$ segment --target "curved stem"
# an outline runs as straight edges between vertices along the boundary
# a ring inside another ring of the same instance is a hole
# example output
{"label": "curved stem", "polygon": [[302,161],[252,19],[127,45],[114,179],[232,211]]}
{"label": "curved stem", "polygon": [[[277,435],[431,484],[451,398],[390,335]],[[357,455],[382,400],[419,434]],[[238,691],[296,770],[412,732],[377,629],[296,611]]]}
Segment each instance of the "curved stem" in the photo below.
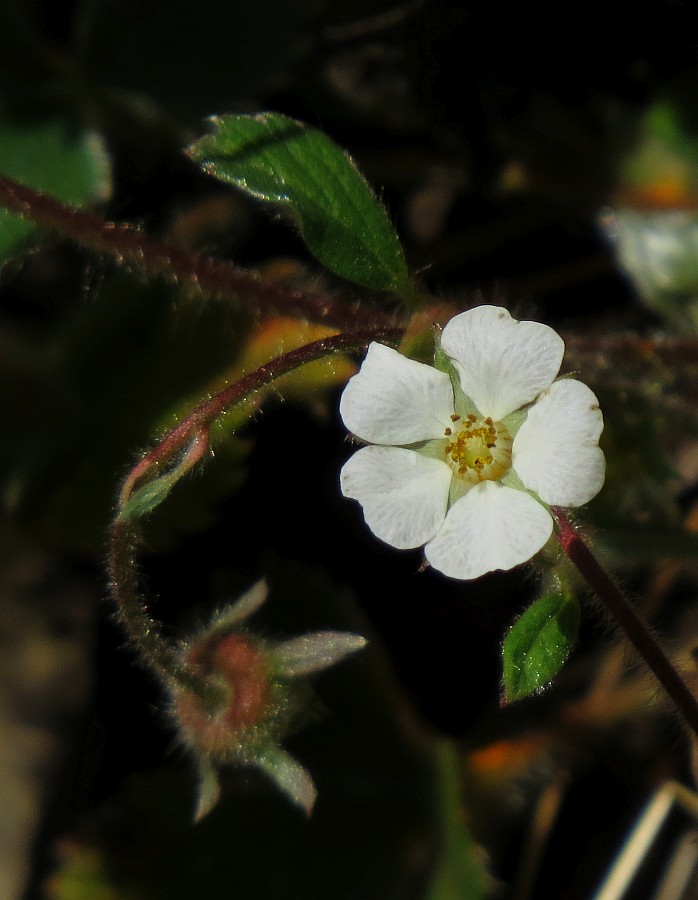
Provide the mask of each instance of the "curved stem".
{"label": "curved stem", "polygon": [[551,510],[558,526],[557,538],[564,551],[592,588],[663,687],[692,731],[698,736],[698,701],[690,690],[669,658],[651,633],[649,629],[617,586],[613,582],[571,524],[564,510],[552,506]]}
{"label": "curved stem", "polygon": [[141,654],[144,660],[168,683],[174,682],[196,693],[202,700],[216,702],[216,687],[196,674],[161,632],[160,624],[151,616],[140,588],[140,580],[136,554],[139,542],[138,526],[121,514],[139,480],[153,467],[166,462],[187,445],[188,449],[178,468],[183,473],[200,459],[208,446],[208,428],[219,415],[277,378],[303,365],[335,352],[348,352],[362,349],[375,339],[397,344],[403,333],[401,328],[383,329],[339,334],[316,341],[287,353],[265,364],[204,402],[170,432],[135,465],[125,480],[120,496],[119,512],[111,527],[108,554],[109,585],[117,612],[117,617],[133,645]]}
{"label": "curved stem", "polygon": [[381,310],[347,302],[329,294],[313,294],[296,290],[289,286],[262,279],[227,262],[187,252],[149,237],[131,224],[109,222],[95,212],[75,208],[0,174],[0,206],[31,220],[37,225],[52,230],[90,250],[113,257],[144,276],[158,276],[186,284],[211,296],[236,300],[254,301],[256,311],[264,313],[284,313],[343,328],[357,327],[362,328],[396,326],[397,318]]}
{"label": "curved stem", "polygon": [[120,505],[122,509],[138,480],[153,467],[168,461],[190,441],[204,434],[215,419],[227,410],[280,377],[306,364],[336,352],[349,352],[361,350],[374,340],[397,344],[405,330],[401,328],[374,328],[374,329],[342,333],[315,341],[277,357],[222,390],[202,403],[188,416],[163,437],[155,447],[142,457],[126,478],[120,497]]}
{"label": "curved stem", "polygon": [[211,683],[196,675],[175,648],[163,636],[158,622],[151,617],[139,586],[139,573],[136,557],[136,551],[139,541],[136,527],[126,521],[115,521],[111,527],[109,537],[108,568],[110,590],[116,607],[117,618],[127,634],[131,643],[140,653],[144,661],[168,684],[173,682],[192,691],[204,701],[215,702],[220,692]]}

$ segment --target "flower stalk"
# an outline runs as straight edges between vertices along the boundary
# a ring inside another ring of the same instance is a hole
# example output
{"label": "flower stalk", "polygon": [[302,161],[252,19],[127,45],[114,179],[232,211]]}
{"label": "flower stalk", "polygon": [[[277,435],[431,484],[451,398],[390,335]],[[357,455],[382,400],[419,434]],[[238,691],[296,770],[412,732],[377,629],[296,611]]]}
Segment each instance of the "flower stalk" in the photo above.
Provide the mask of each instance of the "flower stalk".
{"label": "flower stalk", "polygon": [[108,563],[109,587],[117,610],[117,618],[127,635],[132,646],[137,650],[145,664],[149,667],[167,684],[174,682],[194,693],[203,702],[208,704],[215,701],[219,693],[210,682],[198,676],[192,668],[186,666],[177,650],[162,635],[160,625],[150,614],[140,589],[136,554],[139,538],[136,526],[123,520],[118,520],[111,525],[109,540]]}
{"label": "flower stalk", "polygon": [[[139,542],[136,520],[164,497],[174,483],[203,458],[208,447],[208,429],[217,417],[282,376],[306,364],[333,353],[359,351],[375,340],[396,344],[404,333],[401,328],[382,328],[373,330],[342,333],[315,341],[277,357],[222,390],[202,403],[186,418],[165,435],[160,442],[135,465],[125,479],[120,494],[117,516],[111,528],[108,555],[109,582],[118,617],[132,644],[167,684],[174,683],[196,694],[204,702],[213,701],[211,683],[197,675],[196,671],[186,665],[178,651],[163,636],[158,622],[151,617],[140,589],[136,553]],[[149,504],[136,505],[134,501],[145,482],[145,490],[153,483],[150,479],[154,476],[167,482],[166,488]],[[163,468],[179,455],[179,461],[168,475],[163,475]]]}
{"label": "flower stalk", "polygon": [[574,564],[594,591],[670,697],[681,715],[694,734],[698,735],[698,701],[649,629],[620,590],[614,583],[572,525],[564,510],[553,506],[551,510],[557,525],[557,539],[565,553]]}
{"label": "flower stalk", "polygon": [[166,434],[152,450],[145,454],[127,476],[120,494],[119,504],[121,516],[139,483],[160,466],[168,462],[188,445],[187,456],[191,461],[189,465],[184,464],[184,468],[190,468],[203,454],[207,446],[207,432],[214,420],[235,405],[240,403],[275,380],[304,365],[335,353],[352,352],[364,349],[367,345],[376,340],[396,344],[402,336],[404,329],[395,327],[346,332],[317,340],[281,355],[268,362],[201,403],[194,411]]}

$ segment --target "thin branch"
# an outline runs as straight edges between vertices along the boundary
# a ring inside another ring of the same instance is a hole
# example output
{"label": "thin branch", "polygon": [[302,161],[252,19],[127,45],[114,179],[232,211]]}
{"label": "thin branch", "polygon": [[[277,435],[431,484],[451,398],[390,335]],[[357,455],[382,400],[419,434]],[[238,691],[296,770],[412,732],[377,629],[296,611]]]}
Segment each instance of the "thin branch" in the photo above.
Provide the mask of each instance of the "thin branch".
{"label": "thin branch", "polygon": [[698,363],[698,337],[687,335],[659,334],[644,336],[630,333],[612,334],[578,334],[563,331],[562,335],[568,351],[600,355],[606,358],[615,357],[626,365],[630,362],[637,364],[646,364],[660,359],[665,363],[674,365],[678,362],[683,363]]}
{"label": "thin branch", "polygon": [[89,250],[106,255],[126,264],[144,277],[160,276],[174,282],[182,283],[217,298],[254,301],[256,311],[292,315],[344,329],[395,326],[398,318],[379,309],[344,301],[334,295],[306,293],[285,285],[263,279],[228,262],[187,252],[149,237],[132,224],[111,222],[94,212],[75,208],[0,174],[0,205],[42,227],[56,232]]}
{"label": "thin branch", "polygon": [[397,345],[405,329],[392,327],[342,333],[315,341],[277,357],[222,390],[202,403],[188,416],[172,429],[138,462],[125,481],[121,497],[122,507],[136,482],[152,467],[167,462],[194,437],[202,435],[218,416],[278,378],[308,363],[337,352],[351,352],[361,350],[374,340]]}
{"label": "thin branch", "polygon": [[[120,496],[119,509],[123,510],[137,484],[152,468],[169,461],[188,444],[187,455],[179,462],[182,473],[200,460],[208,445],[208,428],[219,415],[278,378],[305,364],[333,353],[361,350],[374,340],[397,344],[403,333],[403,328],[384,329],[345,333],[319,340],[289,352],[265,364],[204,402],[183,421],[164,436],[160,443],[141,459],[127,476]],[[176,648],[163,636],[159,622],[151,617],[140,587],[140,576],[136,557],[139,540],[138,526],[119,512],[111,527],[108,555],[109,584],[119,620],[134,647],[140,652],[144,662],[152,667],[168,683],[174,682],[194,692],[204,701],[216,703],[216,689],[187,665]]]}

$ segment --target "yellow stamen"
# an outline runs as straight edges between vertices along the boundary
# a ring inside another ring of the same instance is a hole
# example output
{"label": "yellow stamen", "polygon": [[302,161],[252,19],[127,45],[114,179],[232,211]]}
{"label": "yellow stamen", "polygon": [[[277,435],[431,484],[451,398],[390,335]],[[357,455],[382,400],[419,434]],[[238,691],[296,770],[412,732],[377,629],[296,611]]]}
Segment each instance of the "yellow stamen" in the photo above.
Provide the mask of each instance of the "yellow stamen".
{"label": "yellow stamen", "polygon": [[[470,413],[463,422],[455,437],[445,445],[445,453],[457,476],[472,483],[488,480],[498,480],[510,469],[512,441],[510,434],[501,423],[494,423],[491,417],[483,418]],[[453,433],[451,428],[445,428],[444,435],[450,438]],[[461,416],[451,415],[452,421],[457,421]]]}

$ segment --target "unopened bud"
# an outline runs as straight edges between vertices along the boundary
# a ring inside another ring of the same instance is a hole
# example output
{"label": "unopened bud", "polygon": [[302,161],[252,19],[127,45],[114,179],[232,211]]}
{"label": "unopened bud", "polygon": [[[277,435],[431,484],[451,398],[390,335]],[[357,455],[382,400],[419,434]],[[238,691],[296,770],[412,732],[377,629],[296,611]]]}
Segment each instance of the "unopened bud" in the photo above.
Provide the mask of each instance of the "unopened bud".
{"label": "unopened bud", "polygon": [[365,638],[355,634],[331,631],[311,633],[273,644],[255,636],[242,626],[244,620],[258,610],[266,598],[266,585],[262,580],[234,604],[220,612],[207,628],[189,642],[183,652],[185,667],[192,679],[171,684],[172,712],[185,743],[195,754],[200,774],[200,786],[196,818],[204,817],[215,805],[220,794],[216,771],[221,764],[236,763],[256,766],[264,772],[298,805],[310,814],[315,797],[315,789],[309,774],[279,746],[297,707],[297,684],[303,677],[332,665],[366,645]]}
{"label": "unopened bud", "polygon": [[270,668],[265,655],[256,648],[247,636],[236,634],[223,635],[215,633],[201,639],[186,653],[186,662],[212,686],[212,699],[199,697],[193,690],[179,689],[174,694],[175,714],[183,730],[187,743],[202,753],[221,759],[234,755],[245,754],[245,743],[252,736],[259,738],[259,731],[269,717],[272,705],[275,711],[279,705],[271,703],[275,691],[270,679]]}

